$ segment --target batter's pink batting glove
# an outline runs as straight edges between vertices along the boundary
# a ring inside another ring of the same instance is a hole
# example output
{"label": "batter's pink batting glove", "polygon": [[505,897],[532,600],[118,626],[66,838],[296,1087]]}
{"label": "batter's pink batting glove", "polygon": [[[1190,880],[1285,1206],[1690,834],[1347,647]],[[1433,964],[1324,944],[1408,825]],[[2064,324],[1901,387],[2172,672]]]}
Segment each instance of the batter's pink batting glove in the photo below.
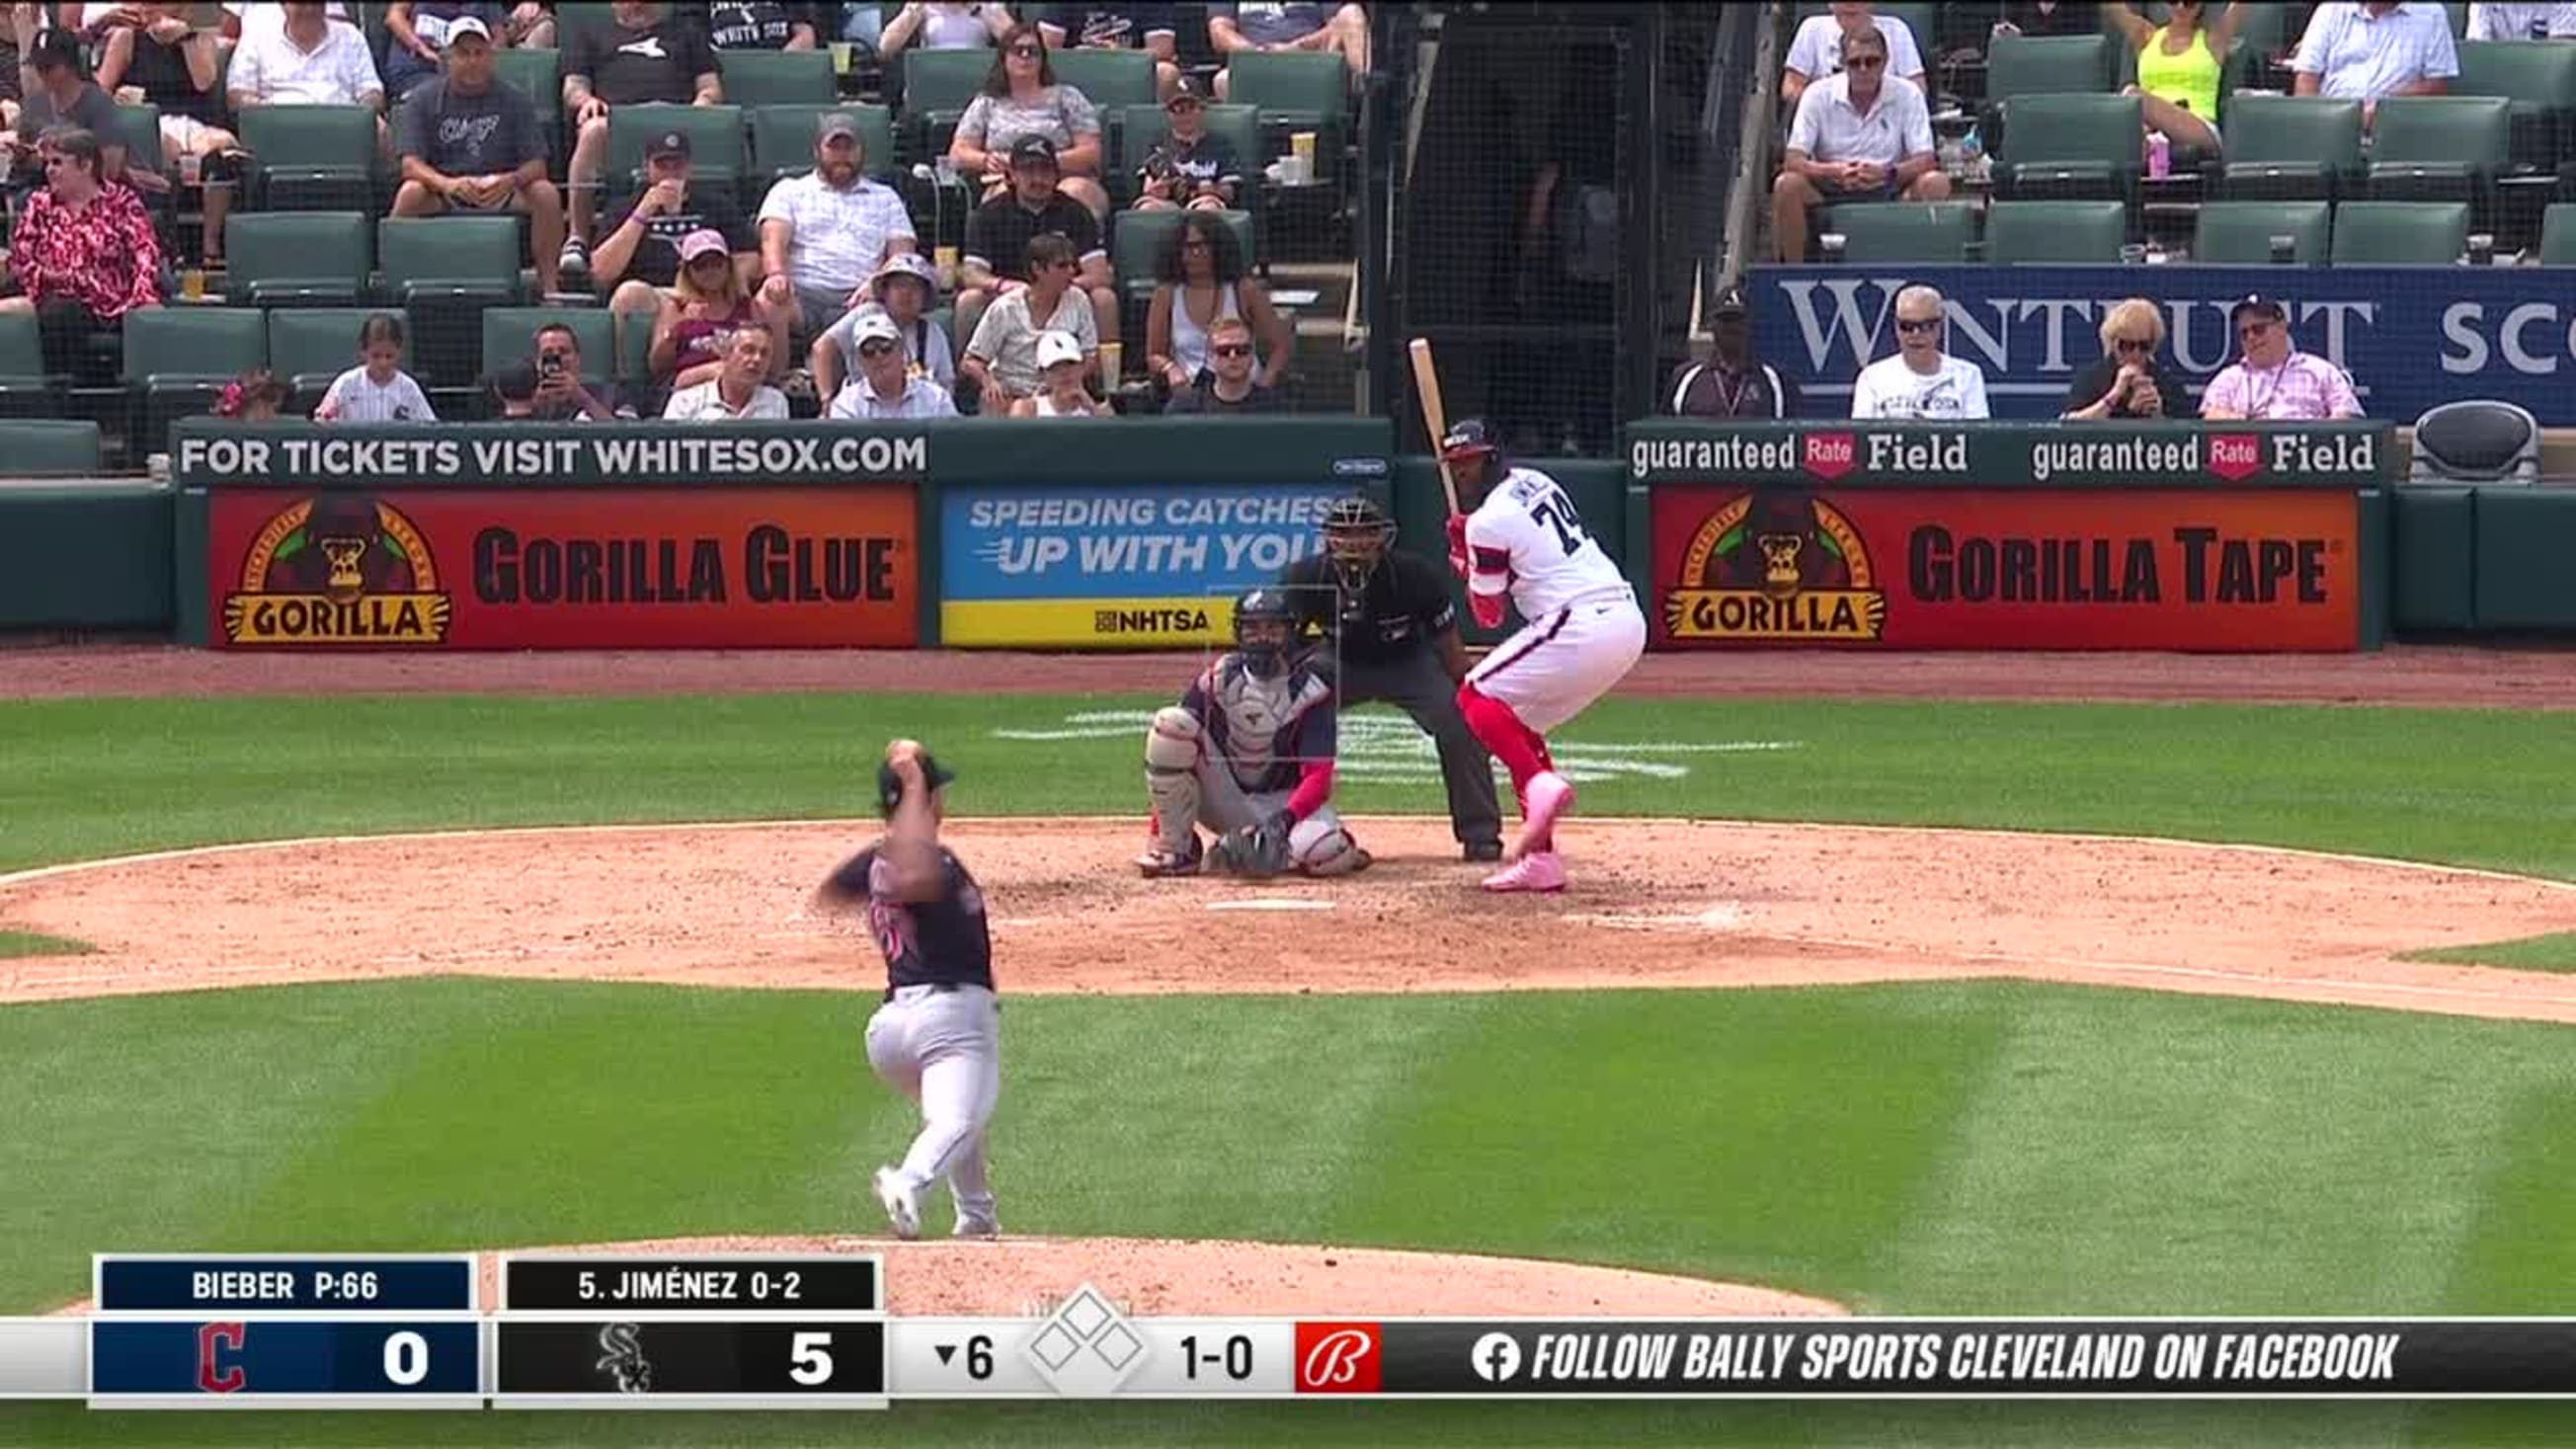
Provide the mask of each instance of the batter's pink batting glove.
{"label": "batter's pink batting glove", "polygon": [[1450,565],[1457,576],[1463,580],[1469,576],[1471,564],[1466,538],[1467,521],[1466,516],[1452,513],[1447,519],[1446,530]]}

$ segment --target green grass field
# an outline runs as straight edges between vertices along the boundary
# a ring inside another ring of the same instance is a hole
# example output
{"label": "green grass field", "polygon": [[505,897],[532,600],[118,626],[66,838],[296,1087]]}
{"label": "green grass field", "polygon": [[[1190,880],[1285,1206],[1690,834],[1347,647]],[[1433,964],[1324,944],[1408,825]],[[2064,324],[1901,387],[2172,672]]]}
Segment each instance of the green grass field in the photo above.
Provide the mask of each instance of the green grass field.
{"label": "green grass field", "polygon": [[[2576,1156],[2576,1036],[2563,1027],[2030,984],[1976,983],[1762,991],[1374,997],[1030,998],[1012,1004],[996,1158],[1013,1231],[1340,1241],[1554,1257],[1768,1283],[1842,1298],[1871,1313],[2567,1313],[2576,1300],[2566,1187]],[[909,1131],[854,1049],[871,997],[443,979],[19,1005],[0,1011],[1,1312],[38,1310],[84,1291],[92,1250],[417,1250],[717,1232],[874,1231],[864,1177]],[[1136,739],[995,740],[1143,700],[770,696],[636,700],[376,699],[73,702],[0,706],[0,869],[214,841],[448,826],[855,815],[882,739],[915,733],[962,771],[951,808],[970,815],[1136,810]],[[1590,745],[1769,741],[1791,749],[1645,756],[1689,771],[1587,784],[1586,811],[2145,833],[2347,850],[2576,878],[2576,793],[2533,785],[2576,778],[2576,726],[2566,716],[2346,709],[1669,702],[1603,705],[1567,736]],[[2545,1405],[1747,1404],[911,1407],[880,1417],[93,1415],[62,1405],[0,1410],[0,1442],[297,1443],[1957,1443],[2566,1443],[2576,1411]],[[1437,785],[1362,774],[1344,793],[1354,810],[1436,810]]]}

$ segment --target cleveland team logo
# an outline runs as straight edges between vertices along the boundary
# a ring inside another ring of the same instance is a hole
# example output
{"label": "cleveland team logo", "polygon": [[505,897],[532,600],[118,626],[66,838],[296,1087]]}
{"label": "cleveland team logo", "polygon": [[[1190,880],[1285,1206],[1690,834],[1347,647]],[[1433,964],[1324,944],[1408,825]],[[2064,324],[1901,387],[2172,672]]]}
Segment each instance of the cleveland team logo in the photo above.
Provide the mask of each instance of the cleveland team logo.
{"label": "cleveland team logo", "polygon": [[1832,505],[1803,492],[1762,490],[1738,495],[1711,514],[1696,530],[1663,606],[1671,637],[1686,640],[1877,640],[1884,622],[1887,598],[1877,585],[1866,544],[1850,520]]}
{"label": "cleveland team logo", "polygon": [[223,625],[228,642],[235,645],[436,644],[444,642],[451,609],[451,598],[441,591],[431,551],[417,527],[393,505],[359,495],[323,494],[297,502],[277,514],[264,526],[245,556],[237,590],[224,598]]}

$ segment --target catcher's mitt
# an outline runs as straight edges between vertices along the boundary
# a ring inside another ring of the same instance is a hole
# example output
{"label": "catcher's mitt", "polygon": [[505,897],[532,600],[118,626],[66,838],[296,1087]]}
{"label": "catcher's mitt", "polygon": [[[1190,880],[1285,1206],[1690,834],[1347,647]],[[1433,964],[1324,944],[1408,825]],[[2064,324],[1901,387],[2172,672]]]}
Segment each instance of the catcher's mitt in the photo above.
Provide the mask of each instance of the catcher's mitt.
{"label": "catcher's mitt", "polygon": [[1219,838],[1209,852],[1208,865],[1219,872],[1259,879],[1274,877],[1286,871],[1290,863],[1289,831],[1285,823],[1275,819],[1258,825],[1242,827]]}

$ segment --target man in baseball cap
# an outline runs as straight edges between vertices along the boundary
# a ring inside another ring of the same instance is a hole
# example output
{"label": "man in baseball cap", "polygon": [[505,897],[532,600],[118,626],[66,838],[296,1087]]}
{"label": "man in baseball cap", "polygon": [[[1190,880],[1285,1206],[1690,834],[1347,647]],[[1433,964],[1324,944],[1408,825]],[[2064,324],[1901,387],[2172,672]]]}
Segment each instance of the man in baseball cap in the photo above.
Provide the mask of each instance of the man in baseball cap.
{"label": "man in baseball cap", "polygon": [[884,310],[871,307],[857,309],[846,319],[857,368],[831,398],[826,415],[836,419],[863,420],[916,419],[956,416],[956,411],[950,391],[910,370],[901,329]]}
{"label": "man in baseball cap", "polygon": [[2286,310],[2276,298],[2260,293],[2247,296],[2230,307],[2231,322],[2242,349],[2240,360],[2214,376],[2201,399],[2201,417],[2206,420],[2325,420],[2363,416],[2352,382],[2342,368],[2323,357],[2298,351],[2290,334]]}
{"label": "man in baseball cap", "polygon": [[548,178],[548,147],[527,97],[497,77],[492,35],[483,21],[469,14],[448,22],[437,70],[422,72],[395,113],[395,148],[403,178],[391,208],[396,216],[523,213],[529,217],[530,258],[542,293],[557,292],[566,221],[563,195]]}
{"label": "man in baseball cap", "polygon": [[782,179],[772,186],[759,211],[763,303],[774,308],[794,308],[803,336],[817,335],[867,298],[867,285],[874,271],[892,256],[918,251],[917,229],[902,198],[891,188],[867,177],[865,141],[855,113],[835,109],[818,116],[814,145],[815,166],[810,172]]}
{"label": "man in baseball cap", "polygon": [[1148,154],[1139,170],[1139,191],[1135,205],[1140,211],[1179,208],[1220,209],[1233,205],[1242,174],[1240,162],[1230,142],[1205,128],[1205,84],[1192,77],[1182,77],[1164,102],[1169,135]]}
{"label": "man in baseball cap", "polygon": [[938,303],[940,291],[936,270],[917,253],[902,253],[888,259],[870,278],[870,300],[849,311],[816,338],[807,355],[819,397],[830,398],[855,368],[856,322],[864,313],[881,312],[890,318],[904,340],[908,372],[927,378],[941,388],[954,390],[955,358],[947,329],[928,320]]}
{"label": "man in baseball cap", "polygon": [[749,274],[758,260],[750,224],[730,187],[716,181],[701,185],[694,177],[693,142],[688,132],[673,126],[652,132],[646,139],[640,188],[615,200],[606,214],[616,218],[589,256],[591,276],[610,289],[610,308],[633,324],[649,327],[667,292],[675,286],[682,264],[680,242],[699,231],[713,231],[723,238],[738,271]]}
{"label": "man in baseball cap", "polygon": [[1042,280],[1026,270],[1031,242],[1052,232],[1071,244],[1076,263],[1072,284],[1085,295],[1093,311],[1093,334],[1099,342],[1119,341],[1119,308],[1099,223],[1088,206],[1061,191],[1057,150],[1047,137],[1033,133],[1019,137],[1009,152],[1009,187],[978,206],[966,222],[956,310],[959,337],[974,339],[987,305],[1023,285],[1038,285]]}
{"label": "man in baseball cap", "polygon": [[1723,289],[1710,307],[1709,318],[1714,353],[1709,361],[1688,361],[1677,369],[1665,394],[1669,410],[1677,416],[1780,419],[1798,416],[1802,399],[1795,385],[1754,355],[1749,298],[1740,284]]}

